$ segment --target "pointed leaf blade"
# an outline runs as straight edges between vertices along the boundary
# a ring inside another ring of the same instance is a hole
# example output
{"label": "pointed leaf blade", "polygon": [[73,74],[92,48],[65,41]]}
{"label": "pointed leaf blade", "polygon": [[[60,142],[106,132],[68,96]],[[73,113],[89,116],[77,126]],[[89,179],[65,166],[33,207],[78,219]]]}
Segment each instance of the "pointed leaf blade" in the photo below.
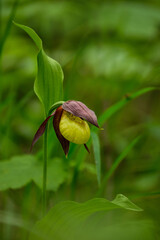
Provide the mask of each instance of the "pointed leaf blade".
{"label": "pointed leaf blade", "polygon": [[39,51],[38,55],[37,56],[37,76],[34,85],[34,90],[39,99],[42,103],[44,107],[46,117],[47,117],[50,109],[53,104],[57,102],[62,100],[63,96],[63,72],[61,67],[59,63],[53,59],[47,56],[43,49],[42,41],[39,36],[38,36],[34,30],[28,27],[14,22],[14,24],[22,29],[32,38],[36,45]]}
{"label": "pointed leaf blade", "polygon": [[122,152],[116,159],[108,171],[105,175],[100,188],[97,195],[100,196],[104,189],[108,180],[112,175],[115,171],[119,165],[125,158],[127,155],[137,143],[140,140],[141,136],[137,136],[139,137],[134,138],[130,144],[128,145],[127,146]]}
{"label": "pointed leaf blade", "polygon": [[133,100],[148,92],[156,90],[159,90],[159,88],[155,87],[148,87],[143,89],[142,89],[134,93],[119,101],[104,111],[104,112],[99,118],[99,122],[101,126],[114,114],[126,105],[126,104],[132,100]]}
{"label": "pointed leaf blade", "polygon": [[32,39],[36,45],[39,50],[43,49],[42,48],[42,41],[35,31],[29,27],[21,24],[19,24],[13,21],[14,24],[18,27],[25,31]]}
{"label": "pointed leaf blade", "polygon": [[117,194],[116,198],[111,202],[123,208],[134,211],[143,211],[143,209],[142,209],[129,200],[127,197],[122,194]]}
{"label": "pointed leaf blade", "polygon": [[97,133],[93,132],[91,134],[92,137],[93,149],[95,161],[97,174],[98,185],[100,186],[101,182],[101,161],[100,148],[100,144],[99,139]]}

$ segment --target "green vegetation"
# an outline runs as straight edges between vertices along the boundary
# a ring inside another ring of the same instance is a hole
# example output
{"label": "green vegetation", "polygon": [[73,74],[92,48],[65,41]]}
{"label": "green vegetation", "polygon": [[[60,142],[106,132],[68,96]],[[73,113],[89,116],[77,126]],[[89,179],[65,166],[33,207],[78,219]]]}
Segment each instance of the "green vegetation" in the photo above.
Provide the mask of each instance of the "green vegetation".
{"label": "green vegetation", "polygon": [[[94,240],[141,239],[150,240],[159,239],[160,235],[159,225],[160,219],[160,209],[159,205],[160,195],[160,99],[160,2],[156,0],[127,1],[117,0],[111,1],[95,0],[91,1],[77,0],[64,1],[40,0],[31,1],[23,0],[0,0],[0,153],[0,239],[5,240],[76,240]],[[51,117],[46,126],[46,131],[30,152],[32,141],[37,130],[46,117],[50,116],[54,110],[68,100],[73,100],[82,102],[95,112],[98,118],[98,123],[103,130],[90,125],[91,129],[91,136],[88,145],[90,155],[83,146],[70,143],[69,153],[66,157],[53,129]]]}

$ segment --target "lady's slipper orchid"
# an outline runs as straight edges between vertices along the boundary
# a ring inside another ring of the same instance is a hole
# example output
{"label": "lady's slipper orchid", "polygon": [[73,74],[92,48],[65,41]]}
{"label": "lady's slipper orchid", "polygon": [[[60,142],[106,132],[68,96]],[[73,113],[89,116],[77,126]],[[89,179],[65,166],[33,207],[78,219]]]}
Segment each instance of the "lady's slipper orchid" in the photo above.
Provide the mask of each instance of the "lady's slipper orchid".
{"label": "lady's slipper orchid", "polygon": [[90,130],[89,126],[87,122],[88,122],[94,125],[99,128],[96,115],[93,111],[89,109],[86,105],[79,101],[70,100],[66,102],[65,102],[59,107],[48,117],[45,120],[41,125],[37,131],[35,135],[32,144],[32,148],[35,143],[36,143],[40,136],[44,133],[48,120],[53,116],[53,126],[58,139],[60,142],[66,156],[68,155],[69,147],[69,143],[72,142],[78,144],[84,144],[85,148],[89,153],[89,151],[86,145],[90,137]]}

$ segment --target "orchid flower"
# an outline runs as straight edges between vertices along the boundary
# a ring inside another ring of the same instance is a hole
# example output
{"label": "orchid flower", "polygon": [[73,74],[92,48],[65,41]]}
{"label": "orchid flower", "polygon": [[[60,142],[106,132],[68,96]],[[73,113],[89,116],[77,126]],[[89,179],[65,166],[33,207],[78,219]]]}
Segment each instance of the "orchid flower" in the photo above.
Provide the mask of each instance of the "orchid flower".
{"label": "orchid flower", "polygon": [[82,102],[73,100],[70,100],[65,102],[60,106],[50,115],[46,118],[37,131],[32,142],[32,148],[34,145],[40,137],[44,132],[49,119],[53,116],[53,126],[57,137],[61,145],[66,156],[68,155],[69,149],[69,143],[72,142],[76,144],[84,144],[85,148],[89,153],[89,150],[86,144],[88,141],[90,137],[90,130],[89,126],[87,122],[88,122],[94,125],[99,128],[99,127],[95,113],[84,104]]}

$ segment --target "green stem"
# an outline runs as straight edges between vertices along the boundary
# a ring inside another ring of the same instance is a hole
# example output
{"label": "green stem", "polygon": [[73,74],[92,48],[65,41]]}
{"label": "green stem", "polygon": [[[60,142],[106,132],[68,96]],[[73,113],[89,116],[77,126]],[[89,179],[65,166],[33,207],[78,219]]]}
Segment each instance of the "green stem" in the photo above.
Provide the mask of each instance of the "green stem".
{"label": "green stem", "polygon": [[44,135],[44,144],[43,142],[44,148],[44,156],[43,171],[43,188],[42,192],[43,190],[42,195],[42,209],[43,217],[46,213],[47,205],[47,200],[46,202],[47,196],[46,188],[47,184],[47,143],[48,129],[48,125],[47,123],[46,128]]}
{"label": "green stem", "polygon": [[52,114],[55,109],[62,105],[63,105],[64,101],[59,101],[55,103],[50,107],[50,109],[48,115],[48,116]]}
{"label": "green stem", "polygon": [[[43,142],[44,148],[44,155],[43,172],[43,181],[42,198],[42,211],[43,217],[46,213],[47,207],[47,193],[46,189],[47,183],[47,161],[48,155],[47,157],[48,153],[47,146],[48,128],[48,123],[47,123],[44,135],[44,144]],[[58,107],[64,103],[64,101],[60,101],[58,102],[57,102],[51,106],[48,116]],[[47,115],[46,116],[47,118]]]}

